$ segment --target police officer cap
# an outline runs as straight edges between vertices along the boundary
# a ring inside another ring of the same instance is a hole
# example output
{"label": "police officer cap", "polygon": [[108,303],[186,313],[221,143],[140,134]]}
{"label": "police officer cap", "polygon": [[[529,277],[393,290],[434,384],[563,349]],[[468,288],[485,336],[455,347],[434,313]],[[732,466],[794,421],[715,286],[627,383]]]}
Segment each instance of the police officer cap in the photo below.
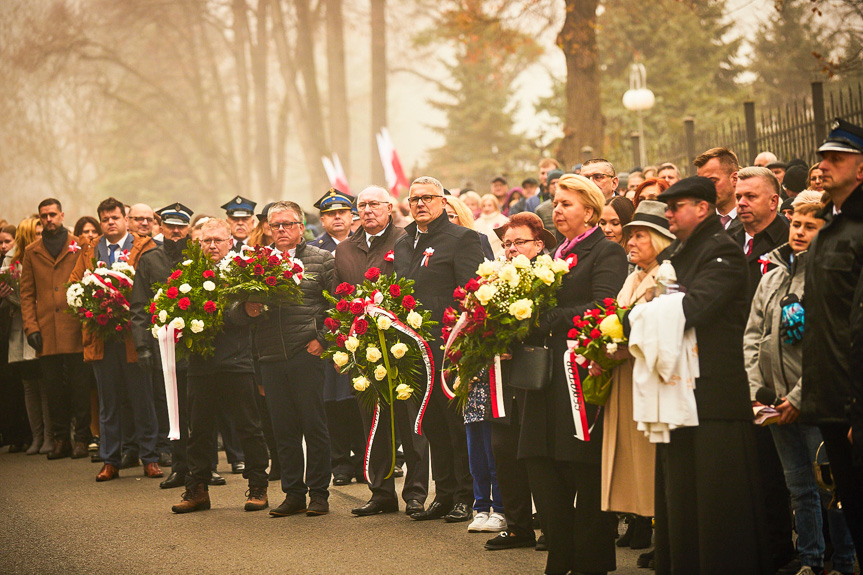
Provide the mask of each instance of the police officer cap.
{"label": "police officer cap", "polygon": [[351,210],[353,207],[354,197],[335,188],[331,188],[313,205],[322,213],[339,210]]}
{"label": "police officer cap", "polygon": [[709,178],[698,176],[691,176],[678,181],[656,197],[656,200],[666,202],[673,199],[684,198],[690,198],[705,201],[712,204],[716,204],[716,189],[714,184]]}
{"label": "police officer cap", "polygon": [[236,218],[246,218],[254,215],[254,210],[257,203],[238,195],[220,207],[225,210],[228,216]]}
{"label": "police officer cap", "polygon": [[189,208],[181,203],[178,202],[162,208],[155,212],[161,219],[163,224],[167,224],[179,226],[186,226],[190,224],[191,218],[194,212]]}
{"label": "police officer cap", "polygon": [[825,141],[818,149],[819,154],[829,151],[863,154],[863,128],[850,123],[840,118],[836,118]]}

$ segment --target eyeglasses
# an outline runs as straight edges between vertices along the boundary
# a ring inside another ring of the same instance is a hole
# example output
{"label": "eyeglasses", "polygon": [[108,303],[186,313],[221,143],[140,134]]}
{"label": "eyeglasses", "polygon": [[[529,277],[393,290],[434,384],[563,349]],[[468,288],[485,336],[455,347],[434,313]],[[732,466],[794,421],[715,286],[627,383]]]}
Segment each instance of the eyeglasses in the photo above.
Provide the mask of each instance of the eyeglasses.
{"label": "eyeglasses", "polygon": [[584,175],[584,177],[593,181],[597,182],[601,181],[606,178],[612,178],[615,176],[609,174],[601,173],[596,173],[598,174]]}
{"label": "eyeglasses", "polygon": [[368,202],[364,202],[358,203],[356,207],[358,211],[363,211],[367,209],[374,211],[376,211],[385,203],[378,201],[370,201]]}
{"label": "eyeglasses", "polygon": [[504,249],[509,249],[514,246],[518,249],[529,243],[541,241],[537,239],[517,239],[512,241],[506,241],[501,244]]}
{"label": "eyeglasses", "polygon": [[293,226],[300,225],[302,222],[274,222],[270,224],[271,229],[275,230],[279,230],[284,229],[289,230],[293,228]]}
{"label": "eyeglasses", "polygon": [[674,201],[666,203],[666,209],[672,213],[676,213],[679,209],[685,205],[690,204],[694,206],[701,202],[698,200],[683,200],[675,202]]}
{"label": "eyeglasses", "polygon": [[450,221],[458,221],[458,215],[454,213],[450,214],[448,212],[448,217]]}
{"label": "eyeglasses", "polygon": [[231,238],[226,238],[222,239],[218,238],[206,239],[201,238],[199,242],[203,245],[216,245],[220,244],[224,242],[230,241]]}
{"label": "eyeglasses", "polygon": [[137,222],[142,223],[148,223],[156,220],[154,219],[156,218],[146,217],[133,217],[129,219],[131,219]]}
{"label": "eyeglasses", "polygon": [[424,195],[420,196],[413,196],[408,198],[409,205],[417,205],[421,200],[425,204],[429,204],[436,198],[444,197],[441,195]]}

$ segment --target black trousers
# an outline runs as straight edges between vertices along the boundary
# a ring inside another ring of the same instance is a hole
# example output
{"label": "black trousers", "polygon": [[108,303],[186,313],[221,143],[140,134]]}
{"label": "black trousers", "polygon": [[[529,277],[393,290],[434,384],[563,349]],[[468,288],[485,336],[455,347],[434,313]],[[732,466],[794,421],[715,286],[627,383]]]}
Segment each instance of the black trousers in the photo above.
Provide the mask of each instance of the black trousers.
{"label": "black trousers", "polygon": [[91,414],[90,391],[91,377],[88,376],[87,369],[92,373],[92,367],[84,363],[82,353],[41,356],[39,360],[44,380],[47,386],[49,407],[54,435],[57,440],[68,439],[72,422],[74,420],[74,442],[89,442],[91,436],[90,429]]}
{"label": "black trousers", "polygon": [[2,434],[2,444],[17,445],[31,442],[32,438],[26,409],[22,374],[27,368],[24,361],[11,364],[6,362],[7,353],[0,366],[0,418],[0,434]]}
{"label": "black trousers", "polygon": [[211,453],[215,448],[215,433],[220,409],[226,413],[233,423],[246,457],[246,466],[243,475],[251,487],[266,487],[268,483],[266,469],[269,464],[266,445],[261,429],[255,396],[256,390],[252,373],[220,373],[188,377],[188,387],[191,431],[187,450],[189,470],[186,480],[187,487],[208,481],[212,471]]}
{"label": "black trousers", "polygon": [[617,516],[613,513],[601,511],[601,462],[592,463],[555,461],[549,457],[523,459],[527,469],[531,488],[549,549],[545,573],[552,574],[575,572],[603,572],[616,570],[616,562],[614,541],[617,528]]}
{"label": "black trousers", "polygon": [[[396,435],[402,438],[402,450],[407,469],[402,490],[403,501],[417,500],[424,503],[428,495],[429,471],[429,449],[427,440],[414,432],[413,427],[418,411],[418,405],[414,400],[396,401],[394,405]],[[394,477],[385,479],[392,461],[392,452],[391,425],[389,408],[382,405],[381,415],[370,459],[371,491],[373,500],[397,502]],[[370,431],[374,414],[364,406],[358,406],[362,417],[366,438]]]}
{"label": "black trousers", "polygon": [[362,421],[358,405],[352,397],[341,401],[328,401],[324,402],[331,450],[331,466],[333,475],[342,474],[359,479],[363,477],[363,461],[365,449],[365,444]]}
{"label": "black trousers", "polygon": [[[518,444],[520,429],[516,413],[507,413],[510,424],[492,421],[492,448],[494,456],[498,485],[503,499],[504,511],[509,531],[525,536],[534,536],[530,484],[526,467],[523,461],[517,459]],[[511,404],[515,408],[516,402]]]}
{"label": "black trousers", "polygon": [[[289,359],[275,362],[261,363],[261,372],[278,451],[281,468],[281,483],[283,492],[288,496],[304,497],[307,492],[313,497],[326,499],[331,476],[329,440],[323,398],[323,360],[302,350]],[[303,439],[306,446],[305,455],[303,449]],[[302,476],[305,467],[305,482]]]}
{"label": "black trousers", "polygon": [[819,426],[824,441],[837,494],[842,505],[844,516],[855,545],[859,560],[863,547],[863,466],[854,466],[852,455],[852,447],[848,440],[849,424],[825,424]]}

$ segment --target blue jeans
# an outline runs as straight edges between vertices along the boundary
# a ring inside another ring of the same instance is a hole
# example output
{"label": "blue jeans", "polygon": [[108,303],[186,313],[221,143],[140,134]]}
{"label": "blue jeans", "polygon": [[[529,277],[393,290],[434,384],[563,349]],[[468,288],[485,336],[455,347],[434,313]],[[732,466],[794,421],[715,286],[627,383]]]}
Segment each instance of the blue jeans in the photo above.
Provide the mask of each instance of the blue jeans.
{"label": "blue jeans", "polygon": [[491,420],[465,424],[466,429],[468,453],[470,472],[473,478],[474,502],[474,510],[478,512],[487,512],[491,510],[498,513],[503,513],[503,502],[498,485],[494,457],[492,450],[492,433]]}
{"label": "blue jeans", "polygon": [[[822,530],[822,517],[821,506],[829,501],[827,494],[819,493],[813,470],[816,453],[822,441],[821,433],[816,426],[803,425],[795,422],[791,424],[769,426],[783,467],[787,485],[791,496],[798,534],[797,545],[799,557],[802,564],[815,568],[822,567],[825,548]],[[833,569],[843,572],[854,572],[855,549],[842,510],[832,509],[827,512],[831,538],[834,546]],[[819,461],[826,461],[826,452],[822,448]]]}

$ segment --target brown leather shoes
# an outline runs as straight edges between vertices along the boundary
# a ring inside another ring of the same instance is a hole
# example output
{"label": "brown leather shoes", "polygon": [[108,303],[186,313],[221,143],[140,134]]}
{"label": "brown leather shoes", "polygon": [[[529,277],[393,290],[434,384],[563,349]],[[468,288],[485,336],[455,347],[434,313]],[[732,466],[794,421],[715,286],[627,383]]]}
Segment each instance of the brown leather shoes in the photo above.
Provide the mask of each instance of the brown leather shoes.
{"label": "brown leather shoes", "polygon": [[69,439],[55,439],[54,449],[47,455],[47,459],[52,460],[65,458],[71,456],[72,448]]}
{"label": "brown leather shoes", "polygon": [[96,482],[102,482],[111,480],[119,477],[119,472],[118,468],[110,464],[105,463],[96,477]]}
{"label": "brown leather shoes", "polygon": [[263,486],[259,487],[250,487],[246,494],[248,496],[244,507],[245,511],[257,511],[262,510],[268,507],[267,486]]}
{"label": "brown leather shoes", "polygon": [[164,475],[162,471],[156,462],[146,463],[144,466],[144,475],[150,478],[160,478]]}
{"label": "brown leather shoes", "polygon": [[88,457],[89,453],[88,444],[83,442],[75,442],[71,455],[71,459],[79,459],[83,458]]}
{"label": "brown leather shoes", "polygon": [[181,502],[171,507],[174,513],[185,513],[203,510],[209,510],[211,506],[208,491],[208,486],[202,483],[198,483],[190,487],[183,493]]}

